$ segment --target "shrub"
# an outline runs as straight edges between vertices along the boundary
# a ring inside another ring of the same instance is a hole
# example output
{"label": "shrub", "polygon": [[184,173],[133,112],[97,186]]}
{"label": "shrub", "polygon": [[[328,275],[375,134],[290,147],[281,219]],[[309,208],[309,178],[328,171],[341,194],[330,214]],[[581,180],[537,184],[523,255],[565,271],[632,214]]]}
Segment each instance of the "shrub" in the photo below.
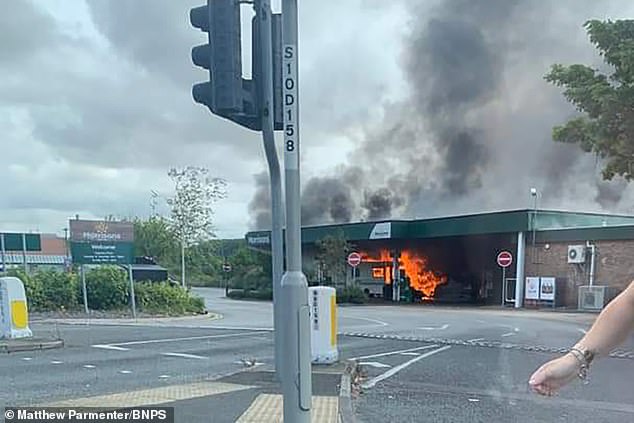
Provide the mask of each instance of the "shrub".
{"label": "shrub", "polygon": [[45,310],[45,300],[43,291],[43,287],[40,280],[32,278],[22,270],[18,269],[12,269],[7,272],[7,276],[11,276],[19,278],[23,282],[29,310],[34,311],[40,311]]}
{"label": "shrub", "polygon": [[41,310],[64,310],[62,309],[72,310],[78,307],[77,295],[78,287],[78,282],[75,274],[51,270],[40,270],[30,276],[33,291],[41,290],[41,297],[37,300],[40,302]]}
{"label": "shrub", "polygon": [[337,303],[346,303],[361,304],[366,303],[367,299],[366,295],[360,287],[356,286],[346,287],[337,291]]}
{"label": "shrub", "polygon": [[228,292],[227,297],[234,299],[249,299],[264,300],[271,301],[273,298],[273,293],[272,289],[248,290],[239,289],[235,289]]}
{"label": "shrub", "polygon": [[199,297],[191,295],[190,292],[180,286],[172,285],[167,282],[155,283],[157,282],[142,282],[135,284],[135,296],[137,304],[144,312],[169,315],[191,313],[203,313],[205,308],[203,299]]}
{"label": "shrub", "polygon": [[[106,310],[124,308],[129,302],[129,280],[126,271],[119,267],[113,266],[101,266],[87,272],[85,277],[86,281],[88,304],[89,308],[95,310]],[[81,287],[78,291],[81,299]]]}

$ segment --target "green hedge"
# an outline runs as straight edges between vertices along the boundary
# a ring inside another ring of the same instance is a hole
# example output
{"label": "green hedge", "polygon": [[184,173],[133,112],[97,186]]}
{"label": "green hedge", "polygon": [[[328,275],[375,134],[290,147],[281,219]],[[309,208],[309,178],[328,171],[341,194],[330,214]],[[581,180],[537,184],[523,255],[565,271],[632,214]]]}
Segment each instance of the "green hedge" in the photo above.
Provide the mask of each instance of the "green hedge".
{"label": "green hedge", "polygon": [[367,302],[367,296],[360,287],[356,286],[352,286],[337,290],[337,303],[345,303],[362,304]]}
{"label": "green hedge", "polygon": [[52,270],[41,270],[31,275],[27,274],[21,270],[10,270],[7,275],[18,277],[24,284],[28,307],[33,311],[60,310],[73,310],[78,308],[78,301],[77,297],[78,281],[76,275],[69,273],[65,273]]}
{"label": "green hedge", "polygon": [[[29,309],[35,311],[79,310],[83,300],[83,294],[78,274],[47,270],[41,270],[29,275],[20,270],[12,270],[7,274],[17,277],[23,281],[27,298]],[[204,299],[194,296],[187,290],[167,282],[158,283],[154,282],[136,282],[135,287],[135,294],[136,302],[140,310],[147,313],[175,315],[191,313],[203,313],[205,309]],[[117,266],[103,266],[91,270],[86,273],[86,282],[89,309],[94,310],[120,310],[129,308],[129,279],[126,271]]]}
{"label": "green hedge", "polygon": [[[129,281],[127,272],[120,267],[112,266],[102,266],[86,272],[86,283],[88,303],[89,308],[93,310],[105,310],[120,309],[129,305]],[[80,302],[83,302],[81,288],[79,289]]]}
{"label": "green hedge", "polygon": [[160,283],[152,282],[135,283],[135,296],[137,304],[142,311],[150,313],[157,313],[173,315],[192,313],[203,313],[205,309],[204,301],[201,297],[194,296],[184,288],[164,282]]}
{"label": "green hedge", "polygon": [[266,300],[271,301],[273,298],[273,293],[271,289],[254,290],[250,290],[234,289],[235,290],[230,290],[227,296],[234,299],[247,299]]}

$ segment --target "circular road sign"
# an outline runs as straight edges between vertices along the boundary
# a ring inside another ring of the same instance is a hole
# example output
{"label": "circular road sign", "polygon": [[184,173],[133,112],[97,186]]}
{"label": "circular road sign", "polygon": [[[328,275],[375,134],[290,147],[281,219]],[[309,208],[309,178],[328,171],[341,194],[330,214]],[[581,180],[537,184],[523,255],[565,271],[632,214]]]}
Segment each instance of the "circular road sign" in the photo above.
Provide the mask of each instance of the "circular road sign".
{"label": "circular road sign", "polygon": [[497,259],[497,264],[501,267],[505,268],[510,266],[513,262],[513,258],[512,254],[508,251],[503,251],[498,254]]}
{"label": "circular road sign", "polygon": [[361,255],[357,252],[353,252],[348,255],[347,260],[348,264],[352,267],[356,267],[361,263],[362,259]]}

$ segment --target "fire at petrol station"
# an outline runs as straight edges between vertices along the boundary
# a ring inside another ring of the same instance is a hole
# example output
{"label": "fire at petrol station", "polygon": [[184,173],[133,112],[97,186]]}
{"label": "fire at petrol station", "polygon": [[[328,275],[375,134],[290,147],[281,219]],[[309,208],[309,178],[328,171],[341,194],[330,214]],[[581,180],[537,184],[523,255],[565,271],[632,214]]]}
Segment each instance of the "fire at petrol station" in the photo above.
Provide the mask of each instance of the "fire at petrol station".
{"label": "fire at petrol station", "polygon": [[[367,296],[397,302],[486,305],[500,305],[512,307],[554,307],[600,309],[628,284],[632,266],[627,257],[634,255],[634,216],[527,209],[425,219],[351,223],[306,227],[302,229],[304,270],[311,284],[358,286]],[[336,281],[328,278],[319,259],[318,241],[328,236],[345,238],[351,251],[361,256],[360,262],[347,266],[346,277]],[[246,234],[249,247],[270,251],[270,231],[255,231]]]}

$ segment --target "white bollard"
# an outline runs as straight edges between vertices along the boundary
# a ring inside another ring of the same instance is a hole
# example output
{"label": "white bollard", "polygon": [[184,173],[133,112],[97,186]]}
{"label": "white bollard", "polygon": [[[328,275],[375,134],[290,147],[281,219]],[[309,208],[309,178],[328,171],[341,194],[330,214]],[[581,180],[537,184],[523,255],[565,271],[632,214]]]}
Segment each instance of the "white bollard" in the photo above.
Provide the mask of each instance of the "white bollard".
{"label": "white bollard", "polygon": [[21,280],[15,277],[0,277],[0,338],[6,338],[10,339],[32,337],[32,333],[28,326],[28,312],[27,303],[24,286]]}
{"label": "white bollard", "polygon": [[309,288],[309,297],[311,336],[311,358],[313,363],[318,364],[328,364],[338,362],[337,335],[337,315],[336,290],[331,287],[318,286]]}

